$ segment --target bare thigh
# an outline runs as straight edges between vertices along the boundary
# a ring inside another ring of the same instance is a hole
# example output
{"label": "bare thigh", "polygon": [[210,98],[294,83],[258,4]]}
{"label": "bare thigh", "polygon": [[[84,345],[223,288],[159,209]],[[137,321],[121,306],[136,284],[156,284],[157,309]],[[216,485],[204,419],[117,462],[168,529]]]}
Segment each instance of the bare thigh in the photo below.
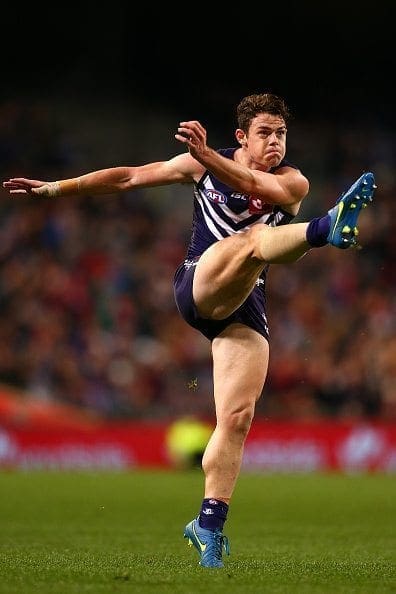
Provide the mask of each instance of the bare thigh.
{"label": "bare thigh", "polygon": [[193,295],[196,306],[201,316],[214,319],[223,319],[231,315],[243,302],[252,290],[260,274],[267,264],[282,264],[294,262],[301,258],[309,248],[306,238],[307,223],[296,223],[277,227],[273,227],[263,224],[258,224],[243,232],[221,240],[209,247],[200,258],[194,278]]}
{"label": "bare thigh", "polygon": [[257,234],[263,225],[258,225],[249,231],[226,238],[210,246],[202,255],[197,265],[194,277],[193,288],[193,298],[199,313],[202,317],[220,320],[229,316],[242,304],[253,289],[258,278],[266,264],[263,260],[256,257],[254,248]]}

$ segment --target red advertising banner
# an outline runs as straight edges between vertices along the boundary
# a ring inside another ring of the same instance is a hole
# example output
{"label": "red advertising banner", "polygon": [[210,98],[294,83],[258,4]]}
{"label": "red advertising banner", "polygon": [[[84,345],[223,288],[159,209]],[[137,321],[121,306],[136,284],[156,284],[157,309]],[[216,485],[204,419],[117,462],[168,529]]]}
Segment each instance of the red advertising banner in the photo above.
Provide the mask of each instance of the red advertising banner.
{"label": "red advertising banner", "polygon": [[[242,470],[256,472],[306,472],[323,471],[360,472],[379,472],[396,473],[396,425],[361,423],[318,422],[312,423],[270,422],[256,419],[246,441]],[[173,423],[128,422],[116,424],[94,424],[85,428],[67,428],[41,429],[0,425],[0,468],[43,469],[131,469],[138,467],[170,468],[173,462],[168,450],[168,436]]]}
{"label": "red advertising banner", "polygon": [[347,472],[369,471],[396,472],[396,425],[362,423],[322,422],[311,423],[287,423],[258,422],[253,425],[246,443],[243,465],[245,469],[253,470],[285,472],[304,472],[333,470]]}
{"label": "red advertising banner", "polygon": [[26,469],[120,469],[136,467],[163,467],[169,464],[165,448],[165,433],[168,427],[164,424],[152,425],[148,423],[130,423],[118,425],[105,424],[85,429],[8,429],[0,428],[0,466],[15,467]]}

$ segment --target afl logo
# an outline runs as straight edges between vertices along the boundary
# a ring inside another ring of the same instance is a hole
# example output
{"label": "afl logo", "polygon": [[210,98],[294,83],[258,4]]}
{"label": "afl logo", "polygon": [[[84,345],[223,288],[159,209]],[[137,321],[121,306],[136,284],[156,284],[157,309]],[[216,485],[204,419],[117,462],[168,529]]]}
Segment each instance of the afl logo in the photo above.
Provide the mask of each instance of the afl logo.
{"label": "afl logo", "polygon": [[215,203],[221,204],[225,204],[227,202],[227,198],[225,195],[218,191],[214,189],[206,189],[205,192],[206,197],[211,201]]}

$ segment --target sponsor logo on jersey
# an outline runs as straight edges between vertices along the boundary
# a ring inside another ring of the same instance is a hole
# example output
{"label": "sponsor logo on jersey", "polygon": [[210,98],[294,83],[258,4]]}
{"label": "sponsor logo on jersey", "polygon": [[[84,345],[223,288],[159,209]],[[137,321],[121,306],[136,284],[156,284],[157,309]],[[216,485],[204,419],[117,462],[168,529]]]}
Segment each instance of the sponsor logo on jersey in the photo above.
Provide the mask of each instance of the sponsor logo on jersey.
{"label": "sponsor logo on jersey", "polygon": [[247,201],[249,197],[248,195],[236,192],[233,192],[231,195],[232,198],[238,199],[243,201]]}
{"label": "sponsor logo on jersey", "polygon": [[250,214],[262,214],[269,213],[273,210],[273,206],[274,205],[265,203],[261,198],[250,194],[249,199],[249,210]]}
{"label": "sponsor logo on jersey", "polygon": [[214,189],[205,189],[205,194],[208,199],[214,203],[223,204],[227,203],[227,197],[219,191]]}

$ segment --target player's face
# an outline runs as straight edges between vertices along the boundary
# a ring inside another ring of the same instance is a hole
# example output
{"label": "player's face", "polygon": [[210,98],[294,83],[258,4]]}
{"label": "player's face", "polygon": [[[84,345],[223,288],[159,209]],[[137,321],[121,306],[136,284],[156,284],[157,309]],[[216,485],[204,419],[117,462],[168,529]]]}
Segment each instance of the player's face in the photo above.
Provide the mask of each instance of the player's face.
{"label": "player's face", "polygon": [[284,157],[286,152],[286,140],[287,130],[285,122],[280,116],[264,113],[256,116],[252,121],[248,132],[245,136],[245,145],[248,150],[250,158],[256,166],[260,167],[270,168],[278,165]]}

